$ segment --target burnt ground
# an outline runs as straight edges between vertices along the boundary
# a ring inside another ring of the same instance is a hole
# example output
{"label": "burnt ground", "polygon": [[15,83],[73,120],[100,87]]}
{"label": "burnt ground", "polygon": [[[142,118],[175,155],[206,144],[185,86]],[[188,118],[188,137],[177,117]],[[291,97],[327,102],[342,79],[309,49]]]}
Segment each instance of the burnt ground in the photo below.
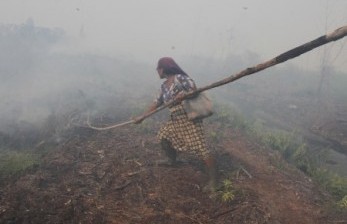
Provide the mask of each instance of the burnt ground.
{"label": "burnt ground", "polygon": [[[0,223],[169,223],[283,223],[310,224],[347,223],[347,214],[334,210],[331,206],[333,202],[328,194],[321,190],[305,175],[288,164],[277,154],[264,148],[235,131],[224,133],[225,138],[212,142],[219,164],[220,186],[223,186],[222,181],[228,179],[233,183],[232,193],[236,196],[230,201],[223,201],[221,196],[226,190],[221,187],[219,193],[213,194],[204,192],[203,188],[207,182],[207,175],[200,160],[191,155],[182,153],[180,156],[188,161],[175,167],[154,166],[152,162],[163,157],[153,131],[138,131],[135,125],[108,131],[98,132],[87,130],[81,130],[62,145],[46,154],[41,164],[18,176],[1,183],[0,196]],[[36,150],[43,150],[41,145]]]}

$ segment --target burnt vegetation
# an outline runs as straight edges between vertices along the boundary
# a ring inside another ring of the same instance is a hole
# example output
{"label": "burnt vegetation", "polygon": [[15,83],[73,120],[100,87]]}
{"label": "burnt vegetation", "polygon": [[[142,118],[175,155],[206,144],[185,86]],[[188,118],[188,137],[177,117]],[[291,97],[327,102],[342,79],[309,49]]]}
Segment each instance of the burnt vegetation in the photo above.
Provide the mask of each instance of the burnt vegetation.
{"label": "burnt vegetation", "polygon": [[[140,114],[155,95],[159,83],[151,66],[115,58],[94,55],[66,54],[52,51],[65,38],[62,31],[36,27],[31,20],[21,25],[0,25],[0,58],[1,77],[0,156],[0,223],[7,223],[340,223],[347,219],[346,209],[347,179],[345,157],[347,150],[346,121],[347,93],[343,84],[347,75],[330,69],[329,83],[320,88],[320,75],[309,71],[303,71],[291,66],[270,69],[259,74],[210,92],[215,104],[215,115],[205,120],[207,140],[218,157],[219,186],[215,194],[209,194],[202,190],[207,181],[207,176],[199,159],[186,153],[180,154],[187,162],[175,167],[152,166],[153,161],[163,156],[156,138],[156,132],[167,116],[167,112],[163,111],[145,120],[141,125],[124,127],[103,132],[98,132],[85,127],[88,116],[93,124],[100,126],[121,122]],[[222,78],[222,74],[240,70],[258,60],[257,55],[249,54],[242,58],[230,55],[225,63],[206,58],[189,58],[182,64],[200,86]]]}

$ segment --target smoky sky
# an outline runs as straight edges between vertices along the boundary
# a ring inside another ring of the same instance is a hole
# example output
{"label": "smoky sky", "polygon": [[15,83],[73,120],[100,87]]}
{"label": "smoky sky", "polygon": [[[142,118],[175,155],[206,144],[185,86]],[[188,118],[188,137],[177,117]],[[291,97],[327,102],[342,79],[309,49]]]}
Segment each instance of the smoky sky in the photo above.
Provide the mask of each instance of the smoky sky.
{"label": "smoky sky", "polygon": [[[263,1],[251,0],[238,0],[234,1],[224,0],[211,1],[205,0],[179,0],[175,1],[157,0],[136,1],[132,0],[34,0],[30,1],[22,0],[3,0],[0,4],[0,24],[21,24],[30,18],[38,26],[63,29],[70,39],[56,48],[57,51],[86,52],[110,55],[120,55],[125,58],[137,60],[154,64],[160,56],[170,56],[180,59],[191,56],[207,56],[220,60],[227,60],[228,54],[241,54],[247,52],[252,52],[260,56],[260,60],[267,60],[283,52],[347,24],[347,2],[343,0],[325,0],[285,1],[267,0]],[[292,62],[305,69],[318,70],[323,56],[328,54],[329,63],[337,69],[346,71],[346,39],[327,46],[325,50],[321,48],[302,56]]]}
{"label": "smoky sky", "polygon": [[[0,130],[8,130],[10,126],[21,121],[42,122],[51,115],[74,113],[77,108],[81,113],[101,114],[107,111],[111,114],[123,114],[122,120],[140,114],[157,93],[160,82],[155,70],[158,58],[165,56],[172,56],[184,70],[196,80],[199,87],[226,77],[248,67],[269,59],[285,51],[309,41],[346,24],[347,18],[347,2],[343,0],[333,0],[280,1],[270,0],[263,1],[249,0],[227,1],[187,0],[168,1],[158,0],[135,1],[105,0],[96,1],[90,0],[1,0],[0,5],[0,126]],[[320,70],[323,62],[326,68],[342,73],[346,72],[346,38],[308,53],[265,72],[269,74],[283,73],[299,75],[303,73],[313,75]],[[232,86],[241,89],[259,84],[264,88],[264,79],[253,77],[254,83],[242,83]],[[127,113],[124,107],[131,107],[134,114]],[[220,90],[232,96],[227,87]],[[127,105],[122,105],[123,99],[127,99]],[[278,82],[287,83],[280,79]]]}

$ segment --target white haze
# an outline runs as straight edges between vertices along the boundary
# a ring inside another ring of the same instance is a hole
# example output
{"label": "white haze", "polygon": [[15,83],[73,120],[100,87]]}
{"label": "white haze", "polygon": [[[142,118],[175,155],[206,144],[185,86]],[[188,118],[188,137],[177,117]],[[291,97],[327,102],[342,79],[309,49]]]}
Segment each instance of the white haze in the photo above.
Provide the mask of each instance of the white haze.
{"label": "white haze", "polygon": [[[205,56],[215,58],[220,61],[226,60],[229,54],[242,54],[248,51],[258,54],[261,60],[267,60],[283,52],[347,24],[347,0],[297,0],[289,1],[267,0],[262,1],[254,0],[219,0],[215,1],[203,0],[178,0],[174,1],[156,0],[137,1],[133,0],[33,0],[2,0],[0,4],[0,22],[21,24],[31,17],[36,25],[47,27],[58,27],[64,29],[71,39],[68,45],[62,45],[61,49],[72,51],[83,51],[121,56],[154,64],[159,57],[169,55],[179,59],[185,56]],[[331,62],[336,69],[347,71],[345,40],[328,46],[328,52],[331,56]],[[304,69],[318,70],[324,50],[320,49],[293,61]]]}
{"label": "white haze", "polygon": [[[318,0],[295,1],[255,0],[230,1],[224,0],[209,1],[205,0],[178,0],[174,1],[154,0],[139,1],[131,0],[0,0],[0,25],[2,29],[0,40],[0,132],[15,133],[18,126],[23,128],[23,122],[41,125],[51,115],[71,113],[77,109],[81,113],[99,114],[109,112],[123,120],[140,113],[156,93],[160,82],[155,71],[156,61],[163,56],[172,56],[201,85],[216,81],[247,67],[267,60],[285,51],[309,41],[346,24],[347,20],[347,0],[326,1]],[[343,72],[347,71],[345,39],[305,54],[290,62],[267,71],[272,74],[281,69],[311,74],[320,69],[324,54],[329,68]],[[125,99],[134,112],[130,115],[123,104]]]}

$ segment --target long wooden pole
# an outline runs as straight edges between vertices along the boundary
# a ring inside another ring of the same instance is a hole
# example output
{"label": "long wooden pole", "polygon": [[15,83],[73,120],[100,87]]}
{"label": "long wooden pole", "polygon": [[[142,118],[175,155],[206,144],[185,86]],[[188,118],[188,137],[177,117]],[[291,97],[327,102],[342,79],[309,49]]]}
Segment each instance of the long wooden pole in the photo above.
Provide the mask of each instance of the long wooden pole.
{"label": "long wooden pole", "polygon": [[[211,84],[204,87],[199,88],[195,91],[187,94],[181,100],[191,97],[196,94],[204,91],[224,85],[239,79],[245,76],[253,74],[268,68],[299,56],[321,46],[326,44],[340,39],[347,36],[347,25],[342,27],[341,27],[330,33],[317,38],[311,41],[290,50],[281,54],[276,57],[262,63],[256,65],[252,67],[247,68],[241,71],[226,78]],[[114,125],[101,128],[94,127],[89,125],[90,128],[97,130],[106,130],[125,125],[134,123],[136,120],[131,120],[120,124]],[[150,113],[146,114],[143,118],[145,119],[162,110],[174,104],[175,100],[168,103],[159,107],[155,110]]]}

